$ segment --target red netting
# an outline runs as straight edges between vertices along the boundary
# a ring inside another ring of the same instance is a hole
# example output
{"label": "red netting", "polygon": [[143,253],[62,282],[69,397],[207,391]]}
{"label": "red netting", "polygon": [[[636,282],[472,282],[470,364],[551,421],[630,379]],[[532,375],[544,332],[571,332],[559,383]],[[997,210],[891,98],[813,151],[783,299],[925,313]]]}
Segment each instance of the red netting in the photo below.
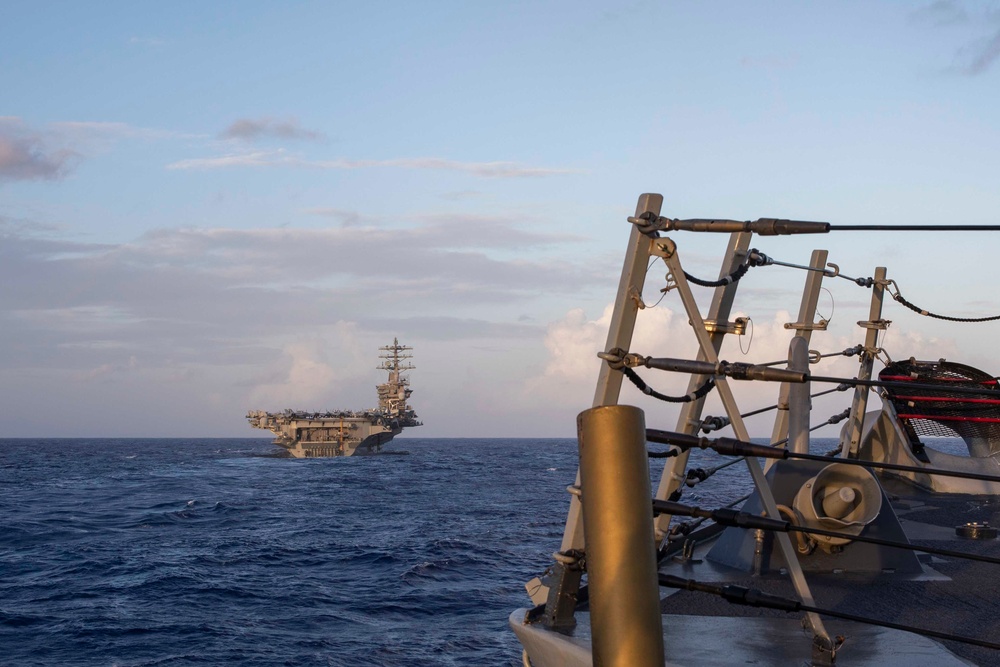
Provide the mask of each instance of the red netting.
{"label": "red netting", "polygon": [[[1000,392],[996,378],[973,367],[942,360],[934,362],[911,359],[892,363],[880,372],[879,380],[900,383],[911,382],[924,385],[936,385],[932,388],[915,388],[895,387],[885,389],[886,399],[891,401],[905,429],[916,443],[919,437],[960,437],[968,443],[973,439],[985,439],[1000,443]],[[986,389],[991,391],[980,396],[960,394],[948,390],[957,387]]]}

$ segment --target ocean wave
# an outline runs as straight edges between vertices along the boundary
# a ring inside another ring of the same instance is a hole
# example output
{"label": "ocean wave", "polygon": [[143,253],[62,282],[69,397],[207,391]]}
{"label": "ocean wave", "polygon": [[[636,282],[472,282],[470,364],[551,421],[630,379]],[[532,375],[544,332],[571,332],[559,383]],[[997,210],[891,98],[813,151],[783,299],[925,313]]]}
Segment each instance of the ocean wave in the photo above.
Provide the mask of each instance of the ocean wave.
{"label": "ocean wave", "polygon": [[511,609],[528,604],[522,583],[547,567],[564,519],[566,495],[547,469],[555,467],[573,481],[576,441],[538,443],[506,440],[405,441],[410,456],[308,461],[275,458],[273,446],[258,440],[224,442],[190,439],[165,441],[102,440],[13,443],[4,454],[19,465],[0,472],[0,511],[9,519],[0,538],[0,642],[9,649],[1,660],[21,666],[64,664],[110,666],[222,664],[238,667],[266,664],[372,666],[519,665],[520,647],[505,623]]}

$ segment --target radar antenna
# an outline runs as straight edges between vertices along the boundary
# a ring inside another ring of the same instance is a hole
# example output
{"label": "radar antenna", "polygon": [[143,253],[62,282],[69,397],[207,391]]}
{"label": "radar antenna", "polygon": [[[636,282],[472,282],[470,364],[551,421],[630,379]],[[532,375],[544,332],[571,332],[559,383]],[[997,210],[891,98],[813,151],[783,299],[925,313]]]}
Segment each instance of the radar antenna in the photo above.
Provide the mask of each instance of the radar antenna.
{"label": "radar antenna", "polygon": [[416,415],[407,403],[412,391],[409,386],[409,379],[401,375],[402,371],[410,370],[416,367],[407,360],[413,357],[407,353],[412,347],[399,344],[398,338],[394,338],[393,344],[380,347],[382,363],[377,368],[388,371],[388,378],[386,382],[377,386],[377,390],[379,398],[379,410],[392,419],[400,419],[407,423],[416,423]]}

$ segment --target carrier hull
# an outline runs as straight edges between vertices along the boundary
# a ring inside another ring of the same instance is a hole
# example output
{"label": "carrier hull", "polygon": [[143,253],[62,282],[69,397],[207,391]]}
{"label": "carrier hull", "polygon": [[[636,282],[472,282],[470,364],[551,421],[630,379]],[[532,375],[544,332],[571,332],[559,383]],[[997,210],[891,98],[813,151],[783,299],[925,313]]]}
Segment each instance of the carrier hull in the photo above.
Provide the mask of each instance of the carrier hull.
{"label": "carrier hull", "polygon": [[408,378],[402,375],[402,371],[413,369],[412,365],[403,361],[411,357],[404,352],[413,348],[400,345],[395,338],[393,344],[382,348],[380,369],[390,371],[386,382],[376,387],[379,403],[378,408],[364,411],[334,411],[321,413],[287,410],[281,412],[251,411],[246,415],[251,427],[271,431],[275,436],[274,444],[284,448],[293,458],[310,458],[373,455],[382,453],[382,448],[405,428],[422,425],[414,411],[406,402],[412,392]]}
{"label": "carrier hull", "polygon": [[376,413],[351,417],[274,414],[253,411],[248,417],[252,426],[271,431],[275,436],[274,444],[283,447],[293,458],[307,458],[372,455],[381,453],[382,447],[403,431],[403,425],[397,420],[390,420]]}

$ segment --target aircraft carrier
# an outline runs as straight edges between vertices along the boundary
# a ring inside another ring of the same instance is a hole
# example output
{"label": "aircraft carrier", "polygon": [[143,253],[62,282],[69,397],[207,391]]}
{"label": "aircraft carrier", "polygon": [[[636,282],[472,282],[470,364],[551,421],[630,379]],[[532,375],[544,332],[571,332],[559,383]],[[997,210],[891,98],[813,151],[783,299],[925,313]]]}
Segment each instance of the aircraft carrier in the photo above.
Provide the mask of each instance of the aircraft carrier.
{"label": "aircraft carrier", "polygon": [[405,428],[423,425],[407,402],[412,392],[409,386],[409,379],[400,373],[416,368],[409,361],[411,347],[401,345],[395,337],[392,345],[380,347],[382,363],[377,368],[388,371],[387,382],[377,385],[378,408],[361,411],[332,411],[317,413],[288,410],[281,412],[250,411],[246,416],[252,427],[271,431],[276,436],[273,443],[286,449],[294,458],[330,457],[380,454],[384,446]]}

